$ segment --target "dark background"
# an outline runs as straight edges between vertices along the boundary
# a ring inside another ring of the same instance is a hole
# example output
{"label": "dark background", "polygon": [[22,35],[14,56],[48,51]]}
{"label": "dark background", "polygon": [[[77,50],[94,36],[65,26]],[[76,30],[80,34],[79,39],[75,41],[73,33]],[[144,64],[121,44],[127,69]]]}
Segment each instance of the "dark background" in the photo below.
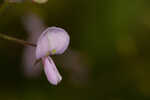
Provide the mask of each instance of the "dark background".
{"label": "dark background", "polygon": [[[150,0],[50,0],[44,4],[36,4],[31,2],[15,3],[5,3],[1,0],[0,7],[0,33],[26,40],[28,37],[27,32],[22,24],[22,17],[28,12],[32,12],[38,15],[44,22],[47,26],[58,26],[67,30],[71,39],[68,51],[63,55],[54,56],[54,59],[57,66],[62,65],[69,67],[58,67],[63,78],[62,82],[58,86],[54,86],[49,83],[46,78],[44,72],[37,78],[27,78],[22,72],[22,65],[21,65],[24,46],[6,40],[0,39],[0,100],[149,100],[150,98],[150,23]],[[79,69],[74,68],[72,69],[73,66]]]}

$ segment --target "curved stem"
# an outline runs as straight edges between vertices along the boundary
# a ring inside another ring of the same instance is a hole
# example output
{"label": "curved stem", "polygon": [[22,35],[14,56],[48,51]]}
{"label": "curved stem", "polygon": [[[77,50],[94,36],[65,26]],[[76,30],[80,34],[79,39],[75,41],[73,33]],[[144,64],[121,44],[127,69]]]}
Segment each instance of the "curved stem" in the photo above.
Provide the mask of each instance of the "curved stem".
{"label": "curved stem", "polygon": [[12,41],[23,45],[28,46],[36,47],[36,44],[35,44],[22,40],[12,37],[5,35],[0,33],[0,38]]}

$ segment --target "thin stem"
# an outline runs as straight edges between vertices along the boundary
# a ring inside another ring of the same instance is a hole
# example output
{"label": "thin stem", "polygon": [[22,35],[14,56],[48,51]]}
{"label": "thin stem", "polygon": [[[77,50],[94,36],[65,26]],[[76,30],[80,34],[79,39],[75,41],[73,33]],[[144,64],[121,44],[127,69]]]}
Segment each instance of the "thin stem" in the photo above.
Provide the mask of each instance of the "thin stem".
{"label": "thin stem", "polygon": [[23,45],[28,46],[36,47],[36,44],[35,44],[22,40],[12,37],[5,35],[0,33],[0,38],[1,38],[15,42]]}

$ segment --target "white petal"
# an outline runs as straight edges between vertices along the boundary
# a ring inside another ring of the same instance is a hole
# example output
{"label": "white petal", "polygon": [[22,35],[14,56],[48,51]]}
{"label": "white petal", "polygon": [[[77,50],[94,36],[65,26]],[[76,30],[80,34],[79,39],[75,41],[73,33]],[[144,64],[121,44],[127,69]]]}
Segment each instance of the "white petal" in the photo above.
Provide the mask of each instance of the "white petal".
{"label": "white petal", "polygon": [[[38,59],[47,55],[48,51],[51,55],[56,54],[62,54],[67,48],[69,44],[70,38],[68,34],[64,29],[56,27],[50,27],[48,28],[43,32],[39,38],[37,43],[36,54],[36,58]],[[56,52],[53,52],[54,51]]]}
{"label": "white petal", "polygon": [[44,65],[44,69],[46,76],[48,80],[51,84],[56,85],[62,80],[62,78],[57,69],[56,66],[53,61],[50,57],[45,57],[41,59],[43,60],[42,61]]}

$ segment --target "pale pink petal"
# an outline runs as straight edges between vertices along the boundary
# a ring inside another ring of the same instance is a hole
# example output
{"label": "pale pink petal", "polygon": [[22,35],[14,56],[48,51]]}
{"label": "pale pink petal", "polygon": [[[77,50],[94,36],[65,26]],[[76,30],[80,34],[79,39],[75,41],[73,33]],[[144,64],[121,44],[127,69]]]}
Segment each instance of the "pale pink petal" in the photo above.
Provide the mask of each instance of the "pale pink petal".
{"label": "pale pink petal", "polygon": [[36,53],[36,58],[38,59],[42,57],[46,56],[49,51],[50,47],[48,39],[46,36],[42,36],[44,37],[37,42]]}
{"label": "pale pink petal", "polygon": [[[56,27],[50,27],[48,28],[43,32],[39,38],[37,43],[36,54],[36,58],[38,59],[42,57],[47,55],[47,53],[50,53],[50,55],[58,54],[62,54],[67,48],[69,44],[70,38],[68,34],[64,29]],[[53,52],[54,51],[56,52]]]}
{"label": "pale pink petal", "polygon": [[42,60],[44,66],[44,70],[47,78],[48,80],[51,84],[56,85],[62,80],[62,78],[57,69],[56,66],[53,61],[50,57],[43,57]]}

